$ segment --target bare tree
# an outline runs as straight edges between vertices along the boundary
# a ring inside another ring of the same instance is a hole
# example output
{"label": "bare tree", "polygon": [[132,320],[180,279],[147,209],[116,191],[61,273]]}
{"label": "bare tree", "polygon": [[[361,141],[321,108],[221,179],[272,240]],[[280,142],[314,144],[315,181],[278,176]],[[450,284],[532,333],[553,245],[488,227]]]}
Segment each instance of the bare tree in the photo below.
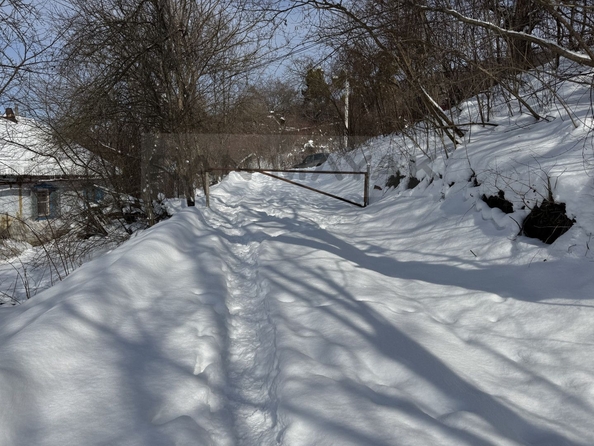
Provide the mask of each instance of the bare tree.
{"label": "bare tree", "polygon": [[[298,7],[317,11],[321,18],[317,27],[319,41],[331,48],[334,61],[333,70],[337,73],[343,71],[349,74],[352,93],[351,101],[353,125],[383,133],[401,129],[421,119],[429,120],[454,148],[464,129],[449,110],[462,100],[475,96],[479,102],[482,123],[488,122],[491,104],[489,90],[495,86],[537,119],[543,119],[539,111],[522,98],[521,89],[524,85],[518,76],[530,69],[542,81],[547,62],[563,57],[585,67],[593,67],[592,1],[567,2],[548,0],[518,0],[510,1],[486,0],[360,1],[305,0],[298,2],[277,2],[279,12]],[[545,87],[554,89],[554,82]]]}
{"label": "bare tree", "polygon": [[[467,25],[487,30],[506,39],[509,43],[508,55],[519,63],[533,65],[531,60],[533,52],[532,45],[586,66],[594,67],[594,54],[590,47],[592,37],[590,29],[592,23],[589,12],[593,10],[594,6],[590,1],[568,3],[549,0],[516,0],[509,5],[498,6],[489,9],[493,12],[489,20],[479,16],[485,11],[484,4],[477,8],[460,8],[462,1],[458,1],[454,7],[447,1],[437,1],[432,4],[426,4],[419,2],[410,3],[410,7],[425,11],[431,11],[449,16]],[[575,51],[580,49],[581,53]]]}
{"label": "bare tree", "polygon": [[[362,1],[358,2],[338,2],[326,0],[301,1],[301,5],[314,8],[327,16],[331,24],[320,27],[319,32],[325,43],[333,48],[336,53],[341,53],[346,48],[353,49],[355,53],[363,56],[375,69],[372,75],[380,83],[386,82],[386,86],[396,91],[408,91],[412,93],[413,99],[407,102],[408,107],[417,108],[412,114],[424,116],[432,120],[437,128],[455,145],[461,132],[452,120],[442,109],[434,74],[439,63],[439,45],[435,45],[434,25],[435,19],[421,10],[408,7],[405,1],[385,2]],[[382,102],[378,99],[373,105],[381,110]],[[348,64],[348,56],[342,59]]]}
{"label": "bare tree", "polygon": [[[63,132],[103,154],[122,170],[135,186],[126,191],[136,196],[144,195],[145,202],[150,202],[158,191],[150,179],[141,177],[142,159],[150,165],[154,146],[147,145],[146,135],[222,134],[233,127],[232,111],[246,89],[250,71],[257,61],[256,56],[261,52],[262,29],[267,23],[252,7],[251,0],[150,0],[139,2],[124,0],[71,0],[59,17],[67,30],[60,73],[64,88],[61,102],[66,104],[61,120]],[[214,144],[197,144],[196,138],[180,137],[166,140],[171,144],[171,162],[163,172],[177,176],[189,204],[193,203],[195,188],[211,164],[223,155]]]}
{"label": "bare tree", "polygon": [[23,0],[0,0],[0,55],[0,98],[12,105],[23,93],[23,89],[31,75],[43,71],[51,55],[54,41],[46,30],[37,2]]}

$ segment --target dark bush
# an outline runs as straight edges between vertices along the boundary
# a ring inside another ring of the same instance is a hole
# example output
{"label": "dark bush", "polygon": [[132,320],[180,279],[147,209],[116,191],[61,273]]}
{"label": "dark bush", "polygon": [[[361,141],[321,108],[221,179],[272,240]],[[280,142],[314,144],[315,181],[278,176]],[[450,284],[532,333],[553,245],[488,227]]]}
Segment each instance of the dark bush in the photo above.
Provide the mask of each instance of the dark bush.
{"label": "dark bush", "polygon": [[499,190],[497,196],[490,196],[488,197],[485,195],[482,196],[482,200],[491,208],[497,208],[507,214],[513,213],[513,204],[506,199],[503,191]]}
{"label": "dark bush", "polygon": [[566,207],[565,203],[557,203],[545,199],[540,206],[536,205],[525,219],[522,228],[522,232],[525,236],[539,239],[545,243],[551,244],[558,238],[570,229],[575,222],[567,217],[566,212]]}

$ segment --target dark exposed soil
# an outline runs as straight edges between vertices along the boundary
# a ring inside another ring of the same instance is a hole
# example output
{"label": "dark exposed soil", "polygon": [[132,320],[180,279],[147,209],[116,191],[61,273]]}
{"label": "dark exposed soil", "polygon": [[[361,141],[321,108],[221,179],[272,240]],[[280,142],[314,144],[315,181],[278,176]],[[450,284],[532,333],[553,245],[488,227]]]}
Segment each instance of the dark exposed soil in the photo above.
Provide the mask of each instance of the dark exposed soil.
{"label": "dark exposed soil", "polygon": [[415,177],[410,177],[407,185],[407,189],[413,189],[420,184],[420,180],[419,180]]}
{"label": "dark exposed soil", "polygon": [[507,214],[513,213],[513,204],[506,199],[503,191],[499,190],[498,194],[497,196],[493,195],[488,197],[483,194],[482,199],[490,208],[497,208],[501,210]]}
{"label": "dark exposed soil", "polygon": [[575,222],[567,217],[566,212],[566,207],[565,203],[556,203],[549,200],[545,200],[539,205],[535,206],[523,222],[522,233],[528,237],[536,238],[548,244],[552,244],[555,240],[568,231]]}
{"label": "dark exposed soil", "polygon": [[387,180],[385,186],[387,188],[397,188],[403,178],[405,178],[405,176],[400,174],[400,172],[396,172],[396,174],[390,176]]}
{"label": "dark exposed soil", "polygon": [[403,175],[402,176],[399,171],[395,174],[390,176],[387,180],[385,186],[387,188],[394,188],[398,187],[403,180],[407,178],[407,189],[412,189],[416,187],[421,182],[415,177],[407,177]]}

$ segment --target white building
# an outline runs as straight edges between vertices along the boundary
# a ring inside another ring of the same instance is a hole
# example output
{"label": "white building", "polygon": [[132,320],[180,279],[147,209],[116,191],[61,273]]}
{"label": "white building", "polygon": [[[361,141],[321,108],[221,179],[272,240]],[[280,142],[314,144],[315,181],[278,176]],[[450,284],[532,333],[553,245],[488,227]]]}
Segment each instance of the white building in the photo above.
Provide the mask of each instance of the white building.
{"label": "white building", "polygon": [[59,218],[67,205],[65,198],[69,191],[87,195],[96,193],[93,179],[97,177],[88,170],[93,158],[91,153],[81,148],[71,149],[60,147],[55,143],[50,129],[31,119],[16,116],[11,109],[7,109],[5,114],[0,117],[0,237],[5,236],[28,239],[28,229],[43,229],[43,222]]}

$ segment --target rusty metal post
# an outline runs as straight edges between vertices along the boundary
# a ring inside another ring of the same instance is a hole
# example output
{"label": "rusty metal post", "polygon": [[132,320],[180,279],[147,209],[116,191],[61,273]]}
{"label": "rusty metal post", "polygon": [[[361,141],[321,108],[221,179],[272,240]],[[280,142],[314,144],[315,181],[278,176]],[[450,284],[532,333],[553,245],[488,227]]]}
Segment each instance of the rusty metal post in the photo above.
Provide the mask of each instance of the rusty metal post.
{"label": "rusty metal post", "polygon": [[203,182],[204,182],[203,186],[205,194],[206,206],[208,208],[210,208],[210,198],[209,181],[210,183],[209,176],[209,172],[207,169],[204,173],[203,178]]}
{"label": "rusty metal post", "polygon": [[367,164],[367,169],[365,173],[364,195],[364,206],[362,207],[365,207],[369,205],[369,188],[370,170],[370,166],[371,165]]}

